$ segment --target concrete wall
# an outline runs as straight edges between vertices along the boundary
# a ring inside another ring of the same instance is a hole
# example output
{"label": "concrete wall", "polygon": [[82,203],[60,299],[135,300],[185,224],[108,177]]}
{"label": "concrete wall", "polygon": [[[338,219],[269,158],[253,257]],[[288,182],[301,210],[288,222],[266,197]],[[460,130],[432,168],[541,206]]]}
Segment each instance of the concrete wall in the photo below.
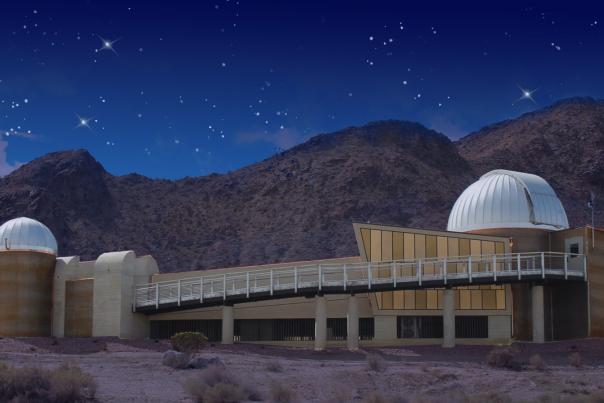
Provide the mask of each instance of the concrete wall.
{"label": "concrete wall", "polygon": [[149,282],[152,275],[158,273],[158,267],[155,260],[150,256],[136,257],[135,253],[131,251],[104,253],[96,261],[80,262],[79,257],[58,258],[55,270],[53,301],[53,335],[57,337],[65,336],[65,287],[66,281],[85,279],[92,279],[93,283],[92,324],[92,336],[116,336],[124,338],[138,338],[147,337],[149,332],[148,318],[144,315],[132,312],[133,292],[135,284]]}

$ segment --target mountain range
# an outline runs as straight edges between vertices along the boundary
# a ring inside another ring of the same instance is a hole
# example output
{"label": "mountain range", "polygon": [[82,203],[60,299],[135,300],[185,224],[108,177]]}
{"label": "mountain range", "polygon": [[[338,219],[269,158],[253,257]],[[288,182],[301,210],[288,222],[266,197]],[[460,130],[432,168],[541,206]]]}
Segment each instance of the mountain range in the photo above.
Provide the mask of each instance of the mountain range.
{"label": "mountain range", "polygon": [[[155,256],[163,272],[357,255],[358,251],[351,223],[367,222],[436,229],[445,229],[449,212],[458,195],[482,174],[493,169],[509,169],[534,173],[548,180],[564,204],[571,226],[590,224],[590,211],[587,206],[589,191],[595,192],[596,202],[604,197],[604,101],[590,98],[574,98],[561,101],[543,109],[485,127],[456,141],[416,123],[392,120],[375,122],[313,137],[306,142],[262,161],[228,173],[171,180],[152,179],[136,174],[117,176],[110,174],[85,150],[55,152],[29,162],[0,180],[0,222],[22,215],[37,219],[50,227],[59,242],[60,256],[80,255],[82,259],[94,259],[102,252],[127,249]],[[596,225],[604,225],[604,208],[596,208]]]}

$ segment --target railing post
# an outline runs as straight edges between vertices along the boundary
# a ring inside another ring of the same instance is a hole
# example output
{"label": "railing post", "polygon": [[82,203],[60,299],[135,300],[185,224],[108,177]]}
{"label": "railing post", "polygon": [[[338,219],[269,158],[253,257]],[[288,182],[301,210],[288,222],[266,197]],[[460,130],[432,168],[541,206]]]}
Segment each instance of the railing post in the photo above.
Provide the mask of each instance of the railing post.
{"label": "railing post", "polygon": [[270,295],[273,295],[274,286],[273,285],[273,269],[271,269],[270,272]]}
{"label": "railing post", "polygon": [[132,309],[132,313],[135,313],[136,311],[137,292],[137,288],[135,284],[133,287],[133,292]]}
{"label": "railing post", "polygon": [[368,289],[371,289],[372,279],[372,275],[371,262],[369,262],[368,265]]}
{"label": "railing post", "polygon": [[319,263],[318,268],[318,273],[319,277],[318,288],[320,292],[322,289],[322,277],[323,279],[322,272],[322,267]]}
{"label": "railing post", "polygon": [[472,283],[472,256],[469,256],[468,259],[468,278],[470,283]]}
{"label": "railing post", "polygon": [[344,264],[343,267],[343,281],[344,279],[343,289],[346,290],[347,288],[347,264]]}
{"label": "railing post", "polygon": [[517,259],[517,266],[518,280],[522,279],[521,278],[521,258],[519,252],[517,255],[516,253]]}
{"label": "railing post", "polygon": [[223,300],[226,300],[226,272],[223,276]]}
{"label": "railing post", "polygon": [[447,265],[447,257],[444,257],[443,262],[443,275],[444,283],[446,286],[447,282],[447,276],[448,272]]}
{"label": "railing post", "polygon": [[584,280],[587,281],[587,259],[586,255],[583,255],[583,264]]}
{"label": "railing post", "polygon": [[396,263],[394,262],[392,263],[393,267],[392,269],[393,277],[393,283],[395,289],[397,286],[397,278],[396,267]]}
{"label": "railing post", "polygon": [[565,253],[564,256],[564,272],[565,280],[568,279],[568,263],[569,255]]}
{"label": "railing post", "polygon": [[179,279],[178,282],[178,288],[177,292],[178,300],[177,305],[180,306],[181,304],[181,279]]}
{"label": "railing post", "polygon": [[296,294],[298,291],[298,272],[297,267],[294,267],[294,290]]}
{"label": "railing post", "polygon": [[203,303],[203,276],[200,276],[200,303]]}
{"label": "railing post", "polygon": [[250,294],[250,275],[249,271],[247,272],[246,273],[246,298],[249,298]]}
{"label": "railing post", "polygon": [[422,260],[423,259],[419,258],[417,264],[417,273],[418,285],[421,286],[422,284]]}
{"label": "railing post", "polygon": [[541,252],[541,269],[542,279],[546,278],[545,277],[545,257],[544,252]]}
{"label": "railing post", "polygon": [[497,256],[495,255],[493,255],[493,274],[494,280],[496,283],[497,279]]}
{"label": "railing post", "polygon": [[156,308],[156,310],[159,306],[159,283],[156,283],[155,286]]}

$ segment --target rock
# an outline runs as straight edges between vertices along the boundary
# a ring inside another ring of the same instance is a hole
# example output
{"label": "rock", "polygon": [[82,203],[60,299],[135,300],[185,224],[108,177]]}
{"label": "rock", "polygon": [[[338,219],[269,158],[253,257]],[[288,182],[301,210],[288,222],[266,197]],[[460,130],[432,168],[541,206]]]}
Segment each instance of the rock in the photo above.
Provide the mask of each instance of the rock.
{"label": "rock", "polygon": [[164,352],[162,359],[162,364],[175,369],[183,369],[188,367],[189,360],[186,354],[172,350],[167,350],[169,351]]}
{"label": "rock", "polygon": [[203,369],[211,365],[215,365],[224,366],[224,365],[221,360],[217,357],[212,357],[208,359],[198,356],[191,359],[188,364],[189,368],[199,369]]}

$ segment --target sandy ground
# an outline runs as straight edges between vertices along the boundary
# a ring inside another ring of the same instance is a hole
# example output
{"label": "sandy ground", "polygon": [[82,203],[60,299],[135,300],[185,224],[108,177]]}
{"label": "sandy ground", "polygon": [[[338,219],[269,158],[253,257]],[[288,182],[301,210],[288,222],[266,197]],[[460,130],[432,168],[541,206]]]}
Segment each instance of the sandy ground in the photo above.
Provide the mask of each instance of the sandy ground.
{"label": "sandy ground", "polygon": [[[539,353],[548,366],[544,372],[526,367],[519,371],[492,368],[486,365],[486,356],[491,346],[461,346],[446,350],[436,346],[409,346],[394,348],[369,348],[353,353],[340,349],[330,349],[322,353],[300,348],[271,347],[254,345],[210,346],[200,355],[207,357],[219,356],[228,369],[250,384],[254,384],[263,396],[268,396],[269,385],[273,382],[283,383],[293,389],[299,402],[329,402],[362,401],[363,397],[375,390],[389,396],[420,397],[437,401],[448,401],[448,397],[462,394],[483,396],[478,401],[494,400],[494,396],[507,396],[514,401],[531,401],[545,396],[560,396],[570,401],[577,401],[592,396],[604,397],[604,340],[591,339],[573,342],[551,343],[545,345],[519,344],[519,359],[526,365],[532,354]],[[183,381],[200,370],[174,370],[161,365],[162,351],[168,348],[167,342],[127,342],[114,339],[59,339],[0,339],[0,360],[12,365],[52,367],[64,362],[75,363],[95,377],[98,383],[97,399],[104,402],[191,402],[183,390]],[[379,354],[388,362],[384,372],[369,371],[366,360],[367,353]],[[578,351],[586,364],[579,369],[568,365],[568,354]],[[283,369],[279,372],[268,371],[267,365],[277,360]]]}

